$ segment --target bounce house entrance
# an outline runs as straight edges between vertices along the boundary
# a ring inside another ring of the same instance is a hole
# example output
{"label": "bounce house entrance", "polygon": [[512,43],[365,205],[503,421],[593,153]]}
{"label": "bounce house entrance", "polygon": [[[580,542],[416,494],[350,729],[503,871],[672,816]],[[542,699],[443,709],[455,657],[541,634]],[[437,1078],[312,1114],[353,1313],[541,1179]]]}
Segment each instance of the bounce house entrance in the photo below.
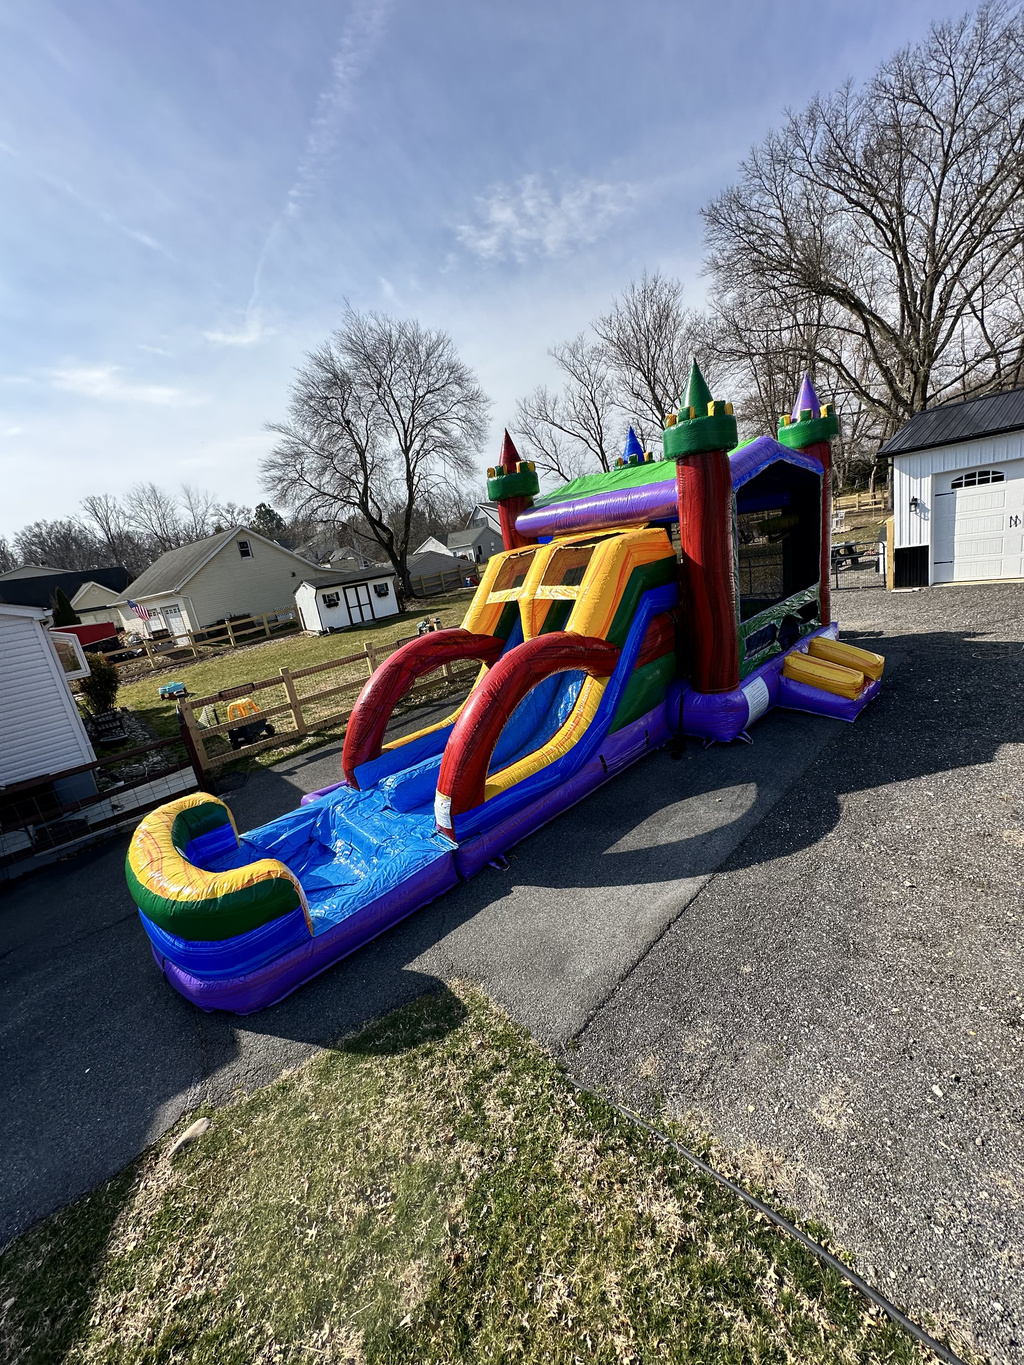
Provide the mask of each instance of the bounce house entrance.
{"label": "bounce house entrance", "polygon": [[821,625],[819,592],[821,517],[821,479],[815,473],[780,461],[736,490],[736,532],[741,676],[773,654],[792,646],[801,635]]}

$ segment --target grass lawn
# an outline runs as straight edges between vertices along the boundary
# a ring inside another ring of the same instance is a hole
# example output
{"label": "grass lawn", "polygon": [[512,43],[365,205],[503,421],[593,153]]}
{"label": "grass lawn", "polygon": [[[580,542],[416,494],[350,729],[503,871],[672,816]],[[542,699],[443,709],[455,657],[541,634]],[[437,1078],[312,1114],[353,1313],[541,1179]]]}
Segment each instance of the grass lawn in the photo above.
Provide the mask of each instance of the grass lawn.
{"label": "grass lawn", "polygon": [[0,1256],[0,1359],[15,1362],[248,1365],[252,1362],[562,1362],[911,1362],[930,1358],[815,1258],[599,1101],[577,1095],[545,1053],[475,991],[458,989],[419,999],[260,1091],[211,1114],[214,1126],[171,1159],[166,1138],[113,1180],[24,1234]]}
{"label": "grass lawn", "polygon": [[[460,625],[474,592],[465,589],[419,602],[416,608],[369,625],[326,636],[291,634],[148,675],[121,685],[117,704],[132,707],[158,736],[176,735],[179,731],[173,700],[160,700],[158,693],[160,685],[172,679],[183,682],[191,695],[202,697],[249,682],[275,676],[282,668],[299,669],[361,651],[367,644],[384,650],[398,639],[415,635],[418,622],[426,616],[439,617],[444,626]],[[238,761],[265,767],[280,760],[284,752],[295,754],[335,740],[343,733],[343,727],[317,732],[298,746],[268,750]],[[299,690],[311,691],[366,676],[365,664],[304,679]],[[261,690],[256,697],[266,707],[285,701],[283,688]],[[327,711],[339,710],[342,702],[336,698],[324,704]],[[286,716],[278,728],[291,725]],[[355,692],[345,700],[354,701]]]}

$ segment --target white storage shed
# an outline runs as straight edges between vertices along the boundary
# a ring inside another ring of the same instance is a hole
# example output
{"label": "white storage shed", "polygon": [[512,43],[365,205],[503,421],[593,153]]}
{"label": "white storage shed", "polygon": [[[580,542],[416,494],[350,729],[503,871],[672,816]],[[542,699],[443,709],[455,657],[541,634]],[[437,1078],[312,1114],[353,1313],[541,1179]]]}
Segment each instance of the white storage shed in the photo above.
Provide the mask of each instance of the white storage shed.
{"label": "white storage shed", "polygon": [[919,413],[881,449],[893,462],[893,584],[898,589],[946,583],[1024,578],[1024,388],[999,394],[944,405]]}
{"label": "white storage shed", "polygon": [[380,567],[368,567],[332,575],[321,575],[314,581],[303,581],[295,592],[295,600],[303,630],[324,634],[397,614],[399,607],[395,584],[396,576],[393,571]]}
{"label": "white storage shed", "polygon": [[52,615],[43,609],[0,603],[0,735],[0,787],[44,777],[95,761],[95,755],[67,681],[90,671],[74,635],[51,636],[47,629]]}

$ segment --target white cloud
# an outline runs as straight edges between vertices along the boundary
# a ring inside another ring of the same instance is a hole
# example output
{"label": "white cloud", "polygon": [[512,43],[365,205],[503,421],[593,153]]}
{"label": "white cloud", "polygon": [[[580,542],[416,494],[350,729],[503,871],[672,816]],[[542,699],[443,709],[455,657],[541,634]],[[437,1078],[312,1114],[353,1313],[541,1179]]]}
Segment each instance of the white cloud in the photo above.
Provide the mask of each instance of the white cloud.
{"label": "white cloud", "polygon": [[456,227],[458,239],[473,253],[487,260],[511,258],[521,262],[531,256],[558,256],[575,247],[597,241],[616,218],[632,210],[637,194],[633,186],[585,179],[561,182],[553,194],[538,175],[527,175],[514,187],[499,185],[487,196],[477,197],[478,221]]}
{"label": "white cloud", "polygon": [[9,427],[0,429],[0,438],[14,438],[24,433],[24,428],[20,426],[14,425]]}
{"label": "white cloud", "polygon": [[129,402],[166,406],[192,402],[177,389],[165,386],[132,383],[121,377],[121,368],[113,365],[81,366],[50,370],[49,377],[53,388],[104,401]]}
{"label": "white cloud", "polygon": [[205,339],[215,344],[227,346],[248,346],[258,342],[273,334],[270,329],[266,329],[256,315],[247,315],[242,325],[237,328],[222,328],[203,332]]}

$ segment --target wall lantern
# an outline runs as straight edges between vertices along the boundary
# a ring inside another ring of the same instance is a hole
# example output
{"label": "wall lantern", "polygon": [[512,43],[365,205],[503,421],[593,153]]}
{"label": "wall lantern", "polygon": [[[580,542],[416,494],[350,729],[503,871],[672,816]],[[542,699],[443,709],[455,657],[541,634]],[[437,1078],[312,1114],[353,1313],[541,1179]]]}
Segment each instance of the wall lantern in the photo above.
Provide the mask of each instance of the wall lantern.
{"label": "wall lantern", "polygon": [[911,497],[909,504],[910,511],[915,514],[919,512],[920,505],[918,497],[916,495]]}

